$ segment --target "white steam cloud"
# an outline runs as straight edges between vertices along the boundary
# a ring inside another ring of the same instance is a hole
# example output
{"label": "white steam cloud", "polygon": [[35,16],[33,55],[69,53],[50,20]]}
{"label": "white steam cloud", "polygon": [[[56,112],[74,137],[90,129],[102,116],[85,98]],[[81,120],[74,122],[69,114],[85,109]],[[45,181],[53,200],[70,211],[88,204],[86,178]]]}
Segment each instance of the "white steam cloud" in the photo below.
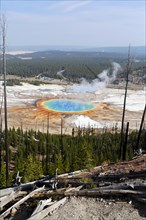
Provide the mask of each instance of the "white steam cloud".
{"label": "white steam cloud", "polygon": [[[85,79],[84,78],[82,79],[80,84],[73,85],[70,89],[70,92],[78,93],[82,92],[83,93],[90,92],[94,92],[98,90],[100,90],[106,87],[107,85],[115,80],[118,73],[122,70],[121,66],[117,63],[113,62],[112,65],[112,71],[108,70],[110,69],[104,70],[99,74],[97,79],[94,80],[90,83]],[[98,79],[100,78],[101,80]]]}

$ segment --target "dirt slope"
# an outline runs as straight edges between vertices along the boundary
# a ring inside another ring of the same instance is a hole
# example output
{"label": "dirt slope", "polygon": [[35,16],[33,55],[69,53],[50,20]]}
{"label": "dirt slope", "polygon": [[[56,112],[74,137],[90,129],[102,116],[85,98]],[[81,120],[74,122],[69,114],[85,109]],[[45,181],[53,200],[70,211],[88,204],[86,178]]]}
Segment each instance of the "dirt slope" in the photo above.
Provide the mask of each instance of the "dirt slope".
{"label": "dirt slope", "polygon": [[64,206],[57,210],[58,211],[54,213],[50,216],[48,216],[43,220],[137,220],[146,219],[146,212],[145,205],[139,203],[131,204],[131,201],[127,202],[114,202],[101,199],[87,198],[76,198],[74,197],[69,200]]}

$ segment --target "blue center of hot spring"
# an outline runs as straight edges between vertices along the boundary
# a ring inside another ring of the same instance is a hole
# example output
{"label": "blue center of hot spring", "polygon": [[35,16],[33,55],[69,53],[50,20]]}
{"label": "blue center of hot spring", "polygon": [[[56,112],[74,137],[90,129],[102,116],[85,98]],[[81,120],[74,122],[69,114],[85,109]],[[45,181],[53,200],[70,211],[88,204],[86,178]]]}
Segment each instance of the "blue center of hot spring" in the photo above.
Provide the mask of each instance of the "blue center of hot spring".
{"label": "blue center of hot spring", "polygon": [[84,102],[77,101],[73,100],[69,100],[63,99],[64,100],[59,99],[55,99],[53,100],[45,101],[43,104],[46,109],[47,107],[47,109],[56,111],[61,112],[78,112],[90,110],[94,108],[95,106],[92,104]]}

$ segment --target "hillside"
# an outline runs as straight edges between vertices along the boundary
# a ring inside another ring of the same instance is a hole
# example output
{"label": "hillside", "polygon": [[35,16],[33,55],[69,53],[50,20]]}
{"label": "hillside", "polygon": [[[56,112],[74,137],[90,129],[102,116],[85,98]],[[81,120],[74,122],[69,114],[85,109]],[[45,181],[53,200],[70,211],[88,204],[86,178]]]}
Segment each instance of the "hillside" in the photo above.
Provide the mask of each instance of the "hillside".
{"label": "hillside", "polygon": [[[114,84],[119,84],[125,80],[125,74],[126,70],[125,70],[127,63],[127,54],[123,53],[111,52],[89,52],[91,51],[86,52],[80,51],[82,52],[72,51],[64,51],[54,50],[52,51],[42,51],[38,52],[17,54],[15,55],[7,54],[7,74],[11,76],[20,76],[24,81],[26,77],[33,77],[38,80],[42,80],[49,81],[52,79],[59,79],[68,81],[73,82],[80,82],[81,78],[84,78],[90,82],[95,79],[99,79],[99,75],[104,71],[108,71],[108,75],[110,78],[113,70],[113,64],[117,63],[121,68],[120,72],[116,76],[116,80],[114,80]],[[129,77],[129,81],[133,84],[144,85],[146,80],[146,76],[144,67],[145,65],[144,56],[140,55],[141,56],[137,55],[133,60],[132,66],[132,70]],[[2,68],[0,69],[0,75],[2,75]],[[1,61],[1,65],[2,67],[2,59]]]}
{"label": "hillside", "polygon": [[[3,189],[0,191],[1,211],[0,216],[1,218],[15,220],[20,219],[24,220],[28,219],[35,220],[57,220],[69,220],[67,219],[76,220],[91,220],[95,219],[110,220],[116,219],[117,220],[122,220],[126,219],[131,220],[135,219],[140,220],[146,218],[145,202],[146,200],[146,181],[145,183],[146,170],[145,166],[146,158],[146,154],[134,157],[131,161],[125,161],[112,164],[107,162],[102,163],[101,165],[87,170],[79,170],[75,172],[67,173],[55,176],[55,178],[50,178],[47,176],[41,179],[25,184],[17,185],[7,189]],[[53,188],[55,183],[57,187]]]}

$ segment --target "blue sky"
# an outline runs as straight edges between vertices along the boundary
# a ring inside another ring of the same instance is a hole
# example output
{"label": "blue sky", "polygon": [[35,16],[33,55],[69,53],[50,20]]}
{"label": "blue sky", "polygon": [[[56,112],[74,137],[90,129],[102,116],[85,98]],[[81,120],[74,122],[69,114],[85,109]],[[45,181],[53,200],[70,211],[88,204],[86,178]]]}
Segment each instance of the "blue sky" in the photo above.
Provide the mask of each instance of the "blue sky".
{"label": "blue sky", "polygon": [[133,46],[145,45],[145,21],[146,13],[145,15],[146,4],[145,0],[73,0],[75,1],[68,0],[62,1],[64,0],[25,0],[1,0],[1,13],[5,13],[7,18],[7,42],[9,46],[42,45],[61,45],[68,46],[66,45],[89,47],[118,46],[127,46],[130,44]]}

